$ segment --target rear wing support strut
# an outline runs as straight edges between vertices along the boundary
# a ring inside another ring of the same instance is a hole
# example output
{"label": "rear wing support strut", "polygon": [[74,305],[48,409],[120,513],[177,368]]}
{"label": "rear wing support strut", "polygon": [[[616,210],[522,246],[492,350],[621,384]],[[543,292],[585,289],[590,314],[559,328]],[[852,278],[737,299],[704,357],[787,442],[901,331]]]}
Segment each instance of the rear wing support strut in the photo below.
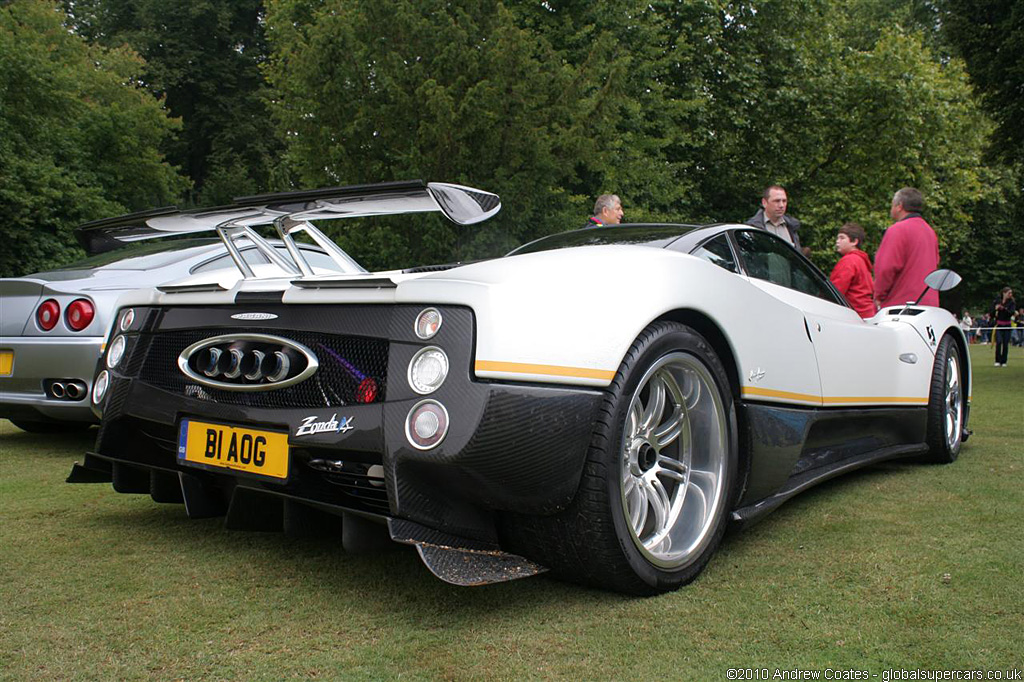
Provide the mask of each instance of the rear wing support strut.
{"label": "rear wing support strut", "polygon": [[[245,279],[252,279],[256,276],[249,263],[245,261],[235,242],[236,238],[243,237],[251,241],[254,245],[271,263],[292,275],[299,275],[301,266],[297,267],[280,256],[275,248],[249,226],[232,224],[233,220],[220,225],[215,228],[216,233],[225,245],[230,256]],[[298,250],[292,243],[288,251],[294,258]],[[308,268],[308,266],[303,258],[300,262]]]}
{"label": "rear wing support strut", "polygon": [[290,254],[298,266],[302,276],[311,276],[315,274],[312,268],[296,244],[293,235],[300,232],[304,232],[332,258],[346,272],[358,272],[362,268],[321,231],[308,221],[294,219],[286,215],[275,219],[274,226]]}

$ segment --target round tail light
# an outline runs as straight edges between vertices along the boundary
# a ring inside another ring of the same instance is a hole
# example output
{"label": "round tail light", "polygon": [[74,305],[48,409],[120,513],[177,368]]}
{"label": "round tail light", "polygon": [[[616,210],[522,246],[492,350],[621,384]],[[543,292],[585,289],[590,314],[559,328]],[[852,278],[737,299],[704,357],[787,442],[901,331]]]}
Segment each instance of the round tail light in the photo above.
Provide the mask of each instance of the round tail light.
{"label": "round tail light", "polygon": [[106,361],[107,367],[112,369],[116,367],[123,358],[126,347],[126,343],[125,336],[119,335],[113,341],[108,349]]}
{"label": "round tail light", "polygon": [[448,429],[448,413],[442,404],[433,400],[424,400],[414,406],[407,416],[405,431],[408,440],[416,449],[425,450],[435,447],[445,436]]}
{"label": "round tail light", "polygon": [[408,372],[408,381],[413,390],[421,394],[428,394],[439,388],[446,378],[449,368],[448,358],[440,347],[430,346],[422,349],[415,354],[411,360]]}
{"label": "round tail light", "polygon": [[74,331],[81,331],[87,327],[93,321],[95,314],[95,310],[93,305],[88,299],[77,299],[68,306],[66,313],[66,321],[68,326]]}
{"label": "round tail light", "polygon": [[48,299],[41,304],[37,310],[36,316],[39,327],[45,331],[49,331],[54,328],[59,318],[60,312],[60,307],[56,300],[52,299]]}
{"label": "round tail light", "polygon": [[427,308],[420,312],[416,320],[415,331],[418,337],[425,340],[433,337],[438,331],[441,325],[442,319],[441,313],[435,308]]}
{"label": "round tail light", "polygon": [[93,384],[92,399],[93,404],[98,405],[102,402],[109,386],[110,376],[107,370],[102,370],[97,376]]}

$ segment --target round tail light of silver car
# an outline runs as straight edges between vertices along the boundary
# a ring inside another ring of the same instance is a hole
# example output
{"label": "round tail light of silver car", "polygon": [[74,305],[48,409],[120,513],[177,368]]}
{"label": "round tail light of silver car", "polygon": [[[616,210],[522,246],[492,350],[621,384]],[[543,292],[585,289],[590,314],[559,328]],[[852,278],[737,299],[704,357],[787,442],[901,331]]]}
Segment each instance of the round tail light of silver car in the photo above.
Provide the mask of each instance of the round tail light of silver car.
{"label": "round tail light of silver car", "polygon": [[410,363],[408,373],[408,381],[413,390],[421,394],[428,394],[439,388],[446,378],[449,368],[448,358],[441,348],[431,346],[419,350],[413,357]]}
{"label": "round tail light of silver car", "polygon": [[37,323],[42,330],[49,331],[53,329],[56,325],[60,315],[60,307],[57,301],[53,299],[46,299],[38,308],[36,314]]}
{"label": "round tail light of silver car", "polygon": [[126,337],[118,335],[111,343],[107,353],[106,364],[108,368],[112,369],[118,365],[124,356],[126,345]]}
{"label": "round tail light of silver car", "polygon": [[97,406],[101,404],[109,387],[110,376],[107,370],[102,370],[97,376],[94,382],[92,394],[92,403]]}
{"label": "round tail light of silver car", "polygon": [[95,316],[95,309],[92,303],[87,299],[82,298],[74,300],[67,308],[66,313],[66,322],[69,328],[76,332],[84,330],[93,320]]}
{"label": "round tail light of silver car", "polygon": [[406,423],[406,434],[409,441],[415,448],[423,450],[432,448],[442,441],[447,433],[449,422],[447,410],[441,403],[433,400],[425,400],[416,404],[409,412]]}
{"label": "round tail light of silver car", "polygon": [[442,317],[440,312],[435,308],[427,308],[420,312],[416,319],[415,330],[416,335],[421,339],[426,340],[431,338],[437,333],[441,326],[442,322]]}

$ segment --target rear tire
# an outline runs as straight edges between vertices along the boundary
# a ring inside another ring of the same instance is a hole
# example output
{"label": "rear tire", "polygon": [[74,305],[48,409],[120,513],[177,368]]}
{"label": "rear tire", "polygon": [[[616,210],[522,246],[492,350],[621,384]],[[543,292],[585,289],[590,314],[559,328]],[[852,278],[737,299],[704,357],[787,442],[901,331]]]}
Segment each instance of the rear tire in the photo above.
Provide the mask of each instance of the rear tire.
{"label": "rear tire", "polygon": [[632,345],[607,392],[592,438],[579,490],[566,511],[549,517],[516,517],[508,519],[507,538],[513,550],[551,568],[558,577],[632,594],[649,595],[673,590],[693,580],[705,566],[721,540],[733,501],[738,449],[735,409],[724,367],[707,341],[692,329],[672,321],[651,324]]}
{"label": "rear tire", "polygon": [[951,463],[957,459],[961,446],[966,410],[966,404],[964,399],[963,360],[959,348],[950,335],[945,335],[941,340],[936,352],[929,395],[927,427],[927,444],[930,450],[923,460],[933,463]]}

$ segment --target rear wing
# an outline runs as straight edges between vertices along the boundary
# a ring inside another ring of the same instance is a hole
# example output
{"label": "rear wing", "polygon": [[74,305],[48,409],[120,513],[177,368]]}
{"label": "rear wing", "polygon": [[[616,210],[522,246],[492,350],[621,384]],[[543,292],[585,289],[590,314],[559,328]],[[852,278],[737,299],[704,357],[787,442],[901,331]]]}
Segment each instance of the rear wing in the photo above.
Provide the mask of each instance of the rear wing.
{"label": "rear wing", "polygon": [[[272,263],[287,273],[305,277],[313,275],[313,270],[295,242],[294,235],[303,231],[345,271],[366,272],[310,221],[438,211],[457,224],[470,225],[488,219],[501,209],[500,199],[496,194],[454,184],[407,181],[267,194],[235,198],[233,205],[184,211],[169,207],[90,222],[77,227],[74,235],[89,254],[101,253],[130,242],[163,236],[215,231],[225,245],[232,259],[245,278],[255,278],[252,267],[243,258],[235,241],[247,239]],[[295,263],[290,263],[268,242],[252,228],[265,225],[273,225]]]}

